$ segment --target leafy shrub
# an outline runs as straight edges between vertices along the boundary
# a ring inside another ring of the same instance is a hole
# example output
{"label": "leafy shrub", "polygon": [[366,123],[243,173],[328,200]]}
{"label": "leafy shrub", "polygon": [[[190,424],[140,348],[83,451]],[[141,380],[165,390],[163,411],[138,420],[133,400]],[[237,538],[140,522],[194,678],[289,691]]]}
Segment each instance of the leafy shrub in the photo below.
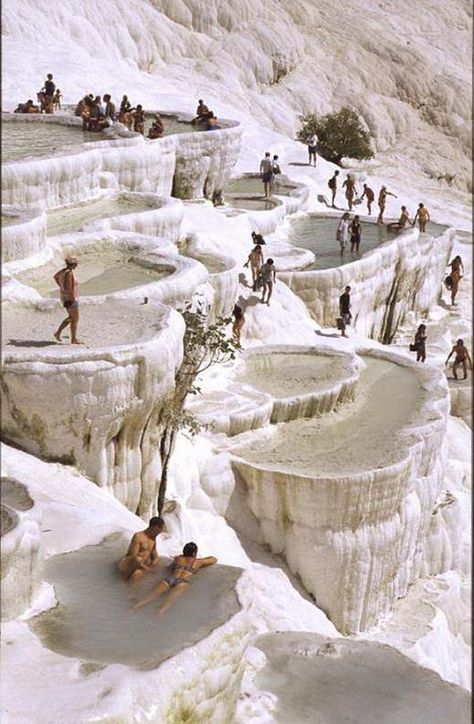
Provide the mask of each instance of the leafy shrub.
{"label": "leafy shrub", "polygon": [[301,126],[297,133],[297,139],[304,142],[315,133],[318,137],[318,151],[321,156],[329,161],[340,165],[343,157],[351,158],[359,160],[369,159],[373,157],[371,142],[371,135],[363,127],[356,112],[348,107],[343,107],[339,111],[319,117],[314,113],[307,114],[299,116]]}

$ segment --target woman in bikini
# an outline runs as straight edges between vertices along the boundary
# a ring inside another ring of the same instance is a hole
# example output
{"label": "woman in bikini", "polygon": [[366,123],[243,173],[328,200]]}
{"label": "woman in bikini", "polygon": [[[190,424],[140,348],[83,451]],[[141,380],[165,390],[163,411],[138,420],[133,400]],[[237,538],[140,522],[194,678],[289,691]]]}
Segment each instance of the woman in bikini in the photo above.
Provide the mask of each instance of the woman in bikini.
{"label": "woman in bikini", "polygon": [[132,610],[137,610],[143,607],[165,593],[170,592],[166,602],[158,610],[158,614],[162,615],[186,589],[190,583],[193,575],[201,568],[216,564],[218,559],[213,556],[197,559],[197,545],[193,542],[189,542],[184,546],[182,555],[174,556],[174,562],[172,566],[171,573],[160,581],[156,587],[146,596],[134,606]]}

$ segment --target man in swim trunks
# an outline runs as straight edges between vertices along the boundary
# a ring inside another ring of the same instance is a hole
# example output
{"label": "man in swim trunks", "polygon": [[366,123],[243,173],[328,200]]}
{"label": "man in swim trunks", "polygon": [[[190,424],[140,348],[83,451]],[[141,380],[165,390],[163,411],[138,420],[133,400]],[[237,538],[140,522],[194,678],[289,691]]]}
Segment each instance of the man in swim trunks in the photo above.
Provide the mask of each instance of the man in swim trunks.
{"label": "man in swim trunks", "polygon": [[450,359],[453,354],[455,355],[454,363],[452,368],[453,372],[453,379],[458,380],[456,372],[458,367],[461,365],[463,369],[463,379],[467,380],[467,366],[469,363],[469,367],[472,371],[472,361],[468,351],[464,344],[463,339],[458,339],[456,343],[453,347],[447,359],[445,364],[448,365]]}
{"label": "man in swim trunks", "polygon": [[367,205],[368,215],[371,215],[371,207],[375,197],[374,198],[374,193],[372,189],[366,184],[364,182],[363,187],[363,192],[361,196],[361,200],[365,197],[367,201]]}
{"label": "man in swim trunks", "polygon": [[265,155],[260,164],[260,175],[262,180],[264,184],[264,192],[265,198],[270,198],[273,178],[273,162],[271,158],[271,154],[266,151]]}
{"label": "man in swim trunks", "polygon": [[377,224],[383,224],[383,215],[385,210],[386,204],[386,199],[388,195],[390,195],[397,199],[397,196],[391,192],[387,191],[386,186],[383,185],[379,193],[378,201],[379,211],[379,215],[377,220]]}
{"label": "man in swim trunks", "polygon": [[[260,274],[263,282],[263,286],[262,297],[261,302],[267,304],[267,306],[270,306],[270,297],[271,299],[274,284],[276,281],[276,274],[273,259],[268,259],[262,266],[260,270]],[[267,299],[265,303],[265,294],[267,291]]]}
{"label": "man in swim trunks", "polygon": [[201,568],[213,565],[217,563],[217,559],[213,556],[197,559],[197,546],[193,541],[184,546],[182,555],[174,556],[174,561],[170,575],[162,579],[156,587],[146,596],[134,606],[132,610],[137,610],[147,605],[158,597],[167,592],[171,591],[165,604],[158,609],[158,614],[162,615],[187,588],[191,581],[192,576]]}
{"label": "man in swim trunks", "polygon": [[354,196],[357,193],[355,187],[355,181],[350,174],[347,174],[346,179],[342,186],[346,188],[345,194],[348,204],[349,211],[353,210],[352,209]]}
{"label": "man in swim trunks", "polygon": [[386,228],[393,231],[400,231],[406,228],[410,223],[409,213],[407,210],[406,206],[401,206],[401,213],[398,222],[389,223]]}
{"label": "man in swim trunks", "polygon": [[159,557],[156,547],[156,537],[163,532],[165,527],[164,520],[160,517],[152,517],[149,522],[149,526],[143,531],[135,533],[132,538],[126,554],[118,563],[118,569],[124,579],[133,582],[142,577],[145,572],[152,571],[159,561]]}
{"label": "man in swim trunks", "polygon": [[335,200],[337,189],[337,178],[340,172],[336,170],[334,173],[333,177],[331,177],[328,181],[328,186],[330,189],[332,194],[331,205],[332,208],[336,208],[335,205]]}
{"label": "man in swim trunks", "polygon": [[78,262],[76,258],[72,256],[68,256],[65,260],[66,266],[54,275],[54,279],[60,290],[60,300],[68,313],[68,317],[61,323],[58,329],[53,335],[58,342],[61,342],[61,333],[67,326],[71,325],[71,344],[83,344],[77,337],[77,330],[79,318],[78,283],[74,275],[74,270],[78,267]]}
{"label": "man in swim trunks", "polygon": [[426,223],[430,221],[430,215],[428,210],[423,203],[419,203],[414,220],[413,221],[413,227],[418,219],[420,233],[425,233]]}

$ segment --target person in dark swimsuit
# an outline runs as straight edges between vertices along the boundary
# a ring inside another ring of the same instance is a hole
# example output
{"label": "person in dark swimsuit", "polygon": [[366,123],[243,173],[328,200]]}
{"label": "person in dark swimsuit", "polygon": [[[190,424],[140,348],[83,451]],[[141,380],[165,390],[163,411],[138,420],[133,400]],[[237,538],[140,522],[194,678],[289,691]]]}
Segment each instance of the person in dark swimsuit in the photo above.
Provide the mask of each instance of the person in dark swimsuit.
{"label": "person in dark swimsuit", "polygon": [[414,342],[414,349],[417,353],[417,362],[421,362],[424,363],[426,359],[426,341],[427,337],[426,332],[426,324],[420,324],[415,335]]}
{"label": "person in dark swimsuit", "polygon": [[155,588],[145,597],[133,606],[134,611],[144,607],[164,593],[171,592],[166,601],[158,610],[158,614],[162,615],[165,611],[171,607],[178,597],[180,597],[190,583],[193,575],[201,568],[216,564],[218,559],[213,556],[197,559],[197,545],[193,542],[189,542],[184,546],[182,555],[175,556],[170,574],[161,580]]}
{"label": "person in dark swimsuit", "polygon": [[355,252],[358,253],[361,239],[361,226],[360,217],[356,214],[349,227],[350,239],[351,249],[351,253]]}

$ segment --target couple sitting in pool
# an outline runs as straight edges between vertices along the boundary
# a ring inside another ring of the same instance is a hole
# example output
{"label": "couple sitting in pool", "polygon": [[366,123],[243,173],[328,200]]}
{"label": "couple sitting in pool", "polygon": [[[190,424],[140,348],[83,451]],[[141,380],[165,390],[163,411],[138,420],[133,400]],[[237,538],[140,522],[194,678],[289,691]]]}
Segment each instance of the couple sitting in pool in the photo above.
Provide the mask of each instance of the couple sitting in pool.
{"label": "couple sitting in pool", "polygon": [[[162,579],[152,591],[134,606],[132,610],[138,610],[163,594],[170,592],[165,603],[159,608],[158,613],[163,614],[187,588],[193,575],[201,568],[215,564],[218,560],[213,556],[197,559],[197,545],[190,541],[184,547],[181,555],[175,556],[169,575]],[[156,548],[156,537],[165,530],[164,520],[160,517],[152,517],[147,529],[134,534],[126,555],[118,562],[118,569],[125,580],[134,581],[139,580],[145,572],[152,571],[159,561],[159,557]]]}

